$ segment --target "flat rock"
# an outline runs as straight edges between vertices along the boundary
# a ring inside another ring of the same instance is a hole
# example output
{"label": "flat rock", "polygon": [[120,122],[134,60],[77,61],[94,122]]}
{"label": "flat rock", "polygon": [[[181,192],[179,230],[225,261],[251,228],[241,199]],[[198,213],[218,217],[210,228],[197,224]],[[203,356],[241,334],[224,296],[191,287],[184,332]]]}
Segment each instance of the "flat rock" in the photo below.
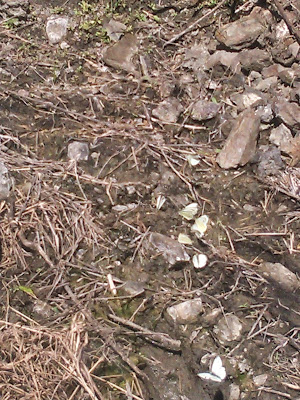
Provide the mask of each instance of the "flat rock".
{"label": "flat rock", "polygon": [[266,67],[271,65],[271,59],[270,55],[266,50],[255,48],[256,49],[244,50],[239,54],[239,60],[242,67],[244,69],[247,71],[262,71],[262,69]]}
{"label": "flat rock", "polygon": [[252,107],[250,106],[254,107],[265,104],[264,103],[264,95],[260,92],[257,90],[249,88],[250,89],[246,89],[243,93],[236,93],[230,96],[230,100],[235,104],[236,104],[238,111],[244,111],[242,110]]}
{"label": "flat rock", "polygon": [[47,20],[46,27],[46,32],[50,43],[53,44],[59,43],[65,36],[66,35],[69,21],[68,17],[62,16],[52,16]]}
{"label": "flat rock", "polygon": [[285,124],[281,124],[276,128],[272,129],[271,133],[269,137],[269,141],[279,147],[281,151],[285,151],[284,149],[289,147],[290,143],[293,138],[292,134],[289,128],[284,125]]}
{"label": "flat rock", "polygon": [[238,73],[241,71],[240,60],[239,54],[233,52],[229,52],[224,50],[218,50],[208,57],[205,65],[205,69],[210,69],[218,65],[220,65],[225,66],[225,67],[230,69],[233,74]]}
{"label": "flat rock", "polygon": [[178,241],[166,236],[159,233],[154,232],[149,235],[149,242],[157,252],[162,254],[162,256],[166,259],[168,263],[172,266],[176,264],[189,261],[190,257],[187,253],[182,245]]}
{"label": "flat rock", "polygon": [[260,264],[259,269],[263,276],[274,281],[285,290],[292,292],[296,290],[300,289],[300,282],[296,274],[295,274],[283,265],[279,263],[274,263],[267,262]]}
{"label": "flat rock", "polygon": [[192,109],[191,114],[192,119],[200,121],[211,119],[217,115],[221,108],[221,104],[216,104],[216,103],[204,100],[200,100],[195,103],[195,104]]}
{"label": "flat rock", "polygon": [[239,165],[243,166],[254,156],[256,149],[256,144],[260,123],[260,116],[256,114],[252,109],[247,109],[240,114],[235,123],[233,128],[230,133],[223,148],[216,159],[221,168],[235,168]]}
{"label": "flat rock", "polygon": [[103,55],[103,59],[106,64],[116,69],[120,69],[125,71],[129,73],[136,73],[136,69],[132,61],[132,59],[138,51],[138,41],[136,37],[132,34],[126,34],[116,43],[105,50]]}
{"label": "flat rock", "polygon": [[281,119],[286,125],[292,128],[300,128],[300,107],[297,103],[293,102],[289,102],[283,99],[279,99],[281,100],[276,101],[274,105],[274,111],[277,117]]}
{"label": "flat rock", "polygon": [[199,299],[189,300],[167,308],[166,312],[168,317],[172,320],[173,323],[182,324],[188,324],[196,322],[200,313],[203,311],[203,306],[202,301],[199,297]]}
{"label": "flat rock", "polygon": [[177,120],[180,114],[183,110],[183,108],[181,104],[177,98],[173,97],[165,100],[160,103],[157,108],[153,109],[152,114],[156,117],[162,121],[168,122],[171,123],[175,123]]}
{"label": "flat rock", "polygon": [[257,40],[259,36],[266,32],[266,26],[271,22],[272,16],[270,12],[259,7],[254,7],[254,8],[250,15],[233,22],[225,25],[216,32],[216,39],[221,43],[230,48],[237,49],[248,47]]}
{"label": "flat rock", "polygon": [[218,323],[214,328],[214,332],[216,335],[221,344],[227,344],[233,341],[237,341],[241,338],[242,330],[242,325],[239,319],[235,315],[231,314],[229,314],[220,319]]}
{"label": "flat rock", "polygon": [[103,24],[103,27],[106,31],[108,36],[112,41],[116,42],[120,39],[122,35],[126,30],[126,25],[120,22],[113,19],[110,19],[109,22]]}

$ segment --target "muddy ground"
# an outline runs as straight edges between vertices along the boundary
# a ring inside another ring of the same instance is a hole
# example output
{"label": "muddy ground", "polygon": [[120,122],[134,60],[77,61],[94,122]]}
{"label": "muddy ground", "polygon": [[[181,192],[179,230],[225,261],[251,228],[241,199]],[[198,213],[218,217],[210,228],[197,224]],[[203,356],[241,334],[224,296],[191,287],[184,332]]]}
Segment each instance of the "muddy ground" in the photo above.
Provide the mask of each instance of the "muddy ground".
{"label": "muddy ground", "polygon": [[[243,1],[237,2],[214,1],[192,2],[86,1],[0,0],[0,117],[1,161],[7,170],[2,176],[1,226],[0,399],[134,399],[177,400],[300,399],[299,335],[300,209],[299,132],[299,51],[296,38],[300,11],[296,0],[281,3],[292,27],[288,31],[279,8],[270,2]],[[219,156],[238,118],[245,110],[259,116],[258,131],[246,161],[228,168],[220,164]],[[224,25],[247,18],[259,6],[258,15],[268,12],[268,23],[260,34],[237,46],[225,45],[220,33]],[[223,61],[204,67],[201,54],[205,51],[208,57],[223,51],[239,54],[246,49],[260,49],[270,54],[267,59],[234,69]],[[283,125],[291,132],[292,151],[270,142],[271,131]],[[170,316],[170,307],[195,299],[201,305],[195,316]],[[45,29],[50,18],[67,18],[67,28],[57,40]],[[198,100],[205,100],[216,113],[196,118],[193,109]],[[259,98],[243,106],[233,96],[253,89]],[[285,71],[267,83],[266,69],[279,64]],[[190,220],[179,214],[187,205],[197,203],[196,213]],[[194,261],[197,254],[207,255],[207,264],[200,268]],[[71,154],[71,145],[77,142],[83,145],[82,153]],[[194,220],[205,215],[200,232],[193,228]],[[190,244],[178,244],[178,234],[187,234]],[[282,99],[289,108],[286,114],[276,108]],[[280,40],[274,36],[281,26],[285,33]],[[226,376],[217,364],[217,356],[221,357]],[[211,373],[207,378],[196,375],[204,372]]]}

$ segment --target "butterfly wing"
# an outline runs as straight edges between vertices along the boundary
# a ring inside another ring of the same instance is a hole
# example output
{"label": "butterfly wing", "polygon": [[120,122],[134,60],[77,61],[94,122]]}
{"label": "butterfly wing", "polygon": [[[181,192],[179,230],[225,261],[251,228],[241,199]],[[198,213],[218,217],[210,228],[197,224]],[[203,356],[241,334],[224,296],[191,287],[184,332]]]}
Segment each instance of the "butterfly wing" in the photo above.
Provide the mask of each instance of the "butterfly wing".
{"label": "butterfly wing", "polygon": [[222,364],[222,361],[219,355],[214,360],[211,369],[211,373],[216,376],[222,381],[226,378],[226,371]]}
{"label": "butterfly wing", "polygon": [[202,379],[207,380],[220,383],[221,381],[222,383],[222,379],[216,375],[213,374],[209,372],[204,372],[206,373],[202,373],[196,374]]}

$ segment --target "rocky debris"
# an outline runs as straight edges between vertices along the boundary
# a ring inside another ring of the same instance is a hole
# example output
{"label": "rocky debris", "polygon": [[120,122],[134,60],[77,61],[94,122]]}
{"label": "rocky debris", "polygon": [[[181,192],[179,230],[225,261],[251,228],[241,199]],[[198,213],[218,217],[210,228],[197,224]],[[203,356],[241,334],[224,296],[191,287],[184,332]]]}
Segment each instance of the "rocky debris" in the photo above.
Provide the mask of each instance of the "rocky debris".
{"label": "rocky debris", "polygon": [[260,106],[257,108],[257,112],[260,116],[262,124],[263,123],[270,123],[272,120],[274,116],[272,109],[272,108],[271,104],[267,104],[266,106]]}
{"label": "rocky debris", "polygon": [[286,291],[292,292],[300,289],[300,282],[296,274],[291,271],[283,265],[279,263],[274,263],[267,262],[260,264],[259,269],[263,276],[272,281],[275,282]]}
{"label": "rocky debris", "polygon": [[0,0],[0,15],[3,19],[8,18],[15,18],[22,19],[26,18],[27,15],[29,11],[29,0]]}
{"label": "rocky debris", "polygon": [[218,65],[220,65],[230,69],[232,73],[239,73],[241,69],[240,62],[239,54],[232,52],[228,52],[224,50],[220,50],[215,52],[211,55],[211,56],[207,58],[207,61],[205,65],[205,69],[210,69]]}
{"label": "rocky debris", "polygon": [[196,44],[194,45],[190,48],[185,50],[185,56],[184,67],[187,68],[193,69],[195,71],[205,69],[208,59],[211,57],[209,52],[205,44],[201,43],[200,44]]}
{"label": "rocky debris", "polygon": [[190,260],[190,256],[187,253],[182,245],[178,241],[168,237],[159,233],[154,232],[150,234],[149,238],[149,242],[158,253],[161,253],[168,263],[172,266],[179,263],[187,262]]}
{"label": "rocky debris", "polygon": [[126,30],[126,25],[120,22],[113,19],[110,19],[109,21],[103,24],[103,28],[106,32],[108,36],[112,41],[117,42],[121,37]]}
{"label": "rocky debris", "polygon": [[255,7],[252,11],[250,15],[233,22],[225,25],[216,32],[216,39],[227,47],[238,50],[243,48],[248,47],[256,41],[261,35],[265,34],[267,28],[270,24],[272,20],[272,14],[267,10],[265,10],[259,7]]}
{"label": "rocky debris", "polygon": [[196,322],[200,314],[203,310],[202,300],[200,299],[189,300],[167,308],[166,312],[168,317],[171,319],[174,324],[188,324]]}
{"label": "rocky debris", "polygon": [[262,69],[266,67],[271,65],[272,63],[270,55],[266,50],[255,48],[256,49],[244,50],[238,54],[238,58],[240,63],[242,67],[245,71],[262,71]]}
{"label": "rocky debris", "polygon": [[8,199],[12,186],[12,181],[9,175],[9,172],[7,168],[4,163],[0,161],[0,201]]}
{"label": "rocky debris", "polygon": [[171,123],[175,123],[177,120],[180,114],[183,110],[183,108],[181,104],[177,98],[173,97],[165,100],[160,103],[152,112],[153,115],[162,121]]}
{"label": "rocky debris", "polygon": [[281,156],[281,152],[278,148],[274,146],[270,146],[262,145],[259,149],[254,158],[253,161],[258,163],[257,172],[259,176],[263,177],[276,175],[284,166]]}
{"label": "rocky debris", "polygon": [[127,71],[125,72],[136,74],[137,72],[132,59],[136,53],[137,54],[139,48],[137,39],[135,35],[131,34],[126,34],[116,43],[105,50],[103,55],[103,59],[106,64],[116,69]]}
{"label": "rocky debris", "polygon": [[275,113],[276,117],[280,118],[286,125],[292,128],[300,128],[300,106],[297,104],[293,102],[289,102],[281,98],[276,101],[273,108]]}
{"label": "rocky debris", "polygon": [[52,16],[47,20],[46,27],[46,32],[50,43],[52,44],[56,44],[60,42],[66,35],[69,22],[69,21],[68,17],[64,16]]}
{"label": "rocky debris", "polygon": [[299,65],[294,64],[291,68],[285,68],[280,71],[279,71],[278,75],[282,82],[286,83],[288,85],[292,86],[296,86],[300,81],[300,69]]}
{"label": "rocky debris", "polygon": [[230,96],[230,100],[235,104],[236,104],[238,111],[242,111],[248,108],[252,107],[256,107],[264,104],[265,103],[264,94],[255,89],[249,88],[248,88],[242,93],[236,93]]}
{"label": "rocky debris", "polygon": [[242,330],[242,325],[239,319],[235,315],[231,314],[230,314],[223,317],[214,328],[214,332],[216,335],[221,344],[225,345],[233,341],[237,341],[241,338]]}
{"label": "rocky debris", "polygon": [[87,161],[89,157],[89,147],[88,143],[84,142],[74,141],[68,145],[68,158],[75,161]]}
{"label": "rocky debris", "polygon": [[191,114],[192,119],[196,120],[201,121],[207,120],[215,117],[219,112],[221,108],[221,104],[219,104],[212,102],[204,100],[198,100],[194,105],[192,109]]}
{"label": "rocky debris", "polygon": [[284,68],[282,65],[278,64],[275,63],[267,67],[264,67],[261,72],[263,78],[267,78],[276,76],[277,78],[279,75],[280,71],[284,70]]}
{"label": "rocky debris", "polygon": [[221,168],[235,168],[239,165],[243,166],[254,156],[256,149],[256,144],[260,123],[260,116],[251,109],[247,109],[240,114],[235,123],[233,128],[230,133],[223,148],[217,157],[217,162]]}

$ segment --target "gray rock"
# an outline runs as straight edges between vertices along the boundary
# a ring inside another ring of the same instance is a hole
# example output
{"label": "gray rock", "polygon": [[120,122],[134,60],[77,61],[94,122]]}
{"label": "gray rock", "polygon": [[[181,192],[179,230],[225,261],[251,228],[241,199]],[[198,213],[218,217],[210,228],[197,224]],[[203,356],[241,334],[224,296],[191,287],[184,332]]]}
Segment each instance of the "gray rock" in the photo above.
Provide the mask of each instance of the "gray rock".
{"label": "gray rock", "polygon": [[4,163],[0,161],[0,201],[8,199],[9,195],[10,195],[10,191],[12,187],[12,181],[9,175],[9,172],[7,168],[4,164]]}
{"label": "gray rock", "polygon": [[262,69],[261,73],[262,73],[263,78],[267,78],[276,76],[277,77],[279,76],[279,72],[285,69],[284,68],[282,65],[278,64],[275,64],[271,65]]}
{"label": "gray rock", "polygon": [[247,71],[262,71],[262,69],[266,67],[271,65],[271,58],[268,52],[265,50],[254,48],[256,49],[244,50],[239,54],[239,60],[242,67],[244,69]]}
{"label": "gray rock", "polygon": [[239,165],[243,166],[254,156],[256,149],[256,144],[260,123],[260,117],[251,109],[242,112],[237,119],[233,128],[229,135],[223,148],[217,157],[217,161],[221,168],[234,168]]}
{"label": "gray rock", "polygon": [[187,253],[182,245],[178,241],[168,237],[159,233],[150,233],[149,242],[157,252],[162,254],[162,256],[166,259],[168,263],[172,266],[178,263],[187,262],[190,260],[190,256]]}
{"label": "gray rock", "polygon": [[207,61],[210,56],[210,54],[205,44],[201,43],[199,44],[193,45],[190,49],[186,49],[185,54],[184,68],[188,68],[192,69],[195,71],[205,68]]}
{"label": "gray rock", "polygon": [[298,66],[295,68],[285,68],[279,72],[278,76],[282,81],[283,82],[287,84],[292,86],[296,86],[297,82],[298,84],[300,80],[300,67]]}
{"label": "gray rock", "polygon": [[89,157],[89,147],[88,143],[84,142],[74,141],[68,145],[68,158],[75,161],[87,161]]}
{"label": "gray rock", "polygon": [[255,157],[258,164],[257,172],[259,176],[263,177],[277,175],[280,170],[285,166],[281,158],[281,154],[279,149],[274,146],[270,146],[262,145],[257,153]]}
{"label": "gray rock", "polygon": [[251,89],[251,88],[246,90],[242,93],[234,94],[230,96],[230,100],[234,103],[236,104],[238,111],[242,111],[247,108],[259,106],[264,104],[264,95],[260,92],[254,89]]}
{"label": "gray rock", "polygon": [[272,16],[270,12],[259,7],[255,7],[249,16],[243,17],[238,20],[231,23],[225,25],[217,31],[216,35],[216,39],[221,43],[230,48],[237,49],[248,47],[257,40],[259,36],[266,32],[266,26],[272,21]]}
{"label": "gray rock", "polygon": [[171,123],[175,123],[177,120],[180,114],[183,110],[183,108],[179,100],[173,97],[165,100],[159,104],[157,108],[153,109],[152,114],[156,117],[162,121],[168,122]]}
{"label": "gray rock", "polygon": [[120,40],[120,41],[109,47],[104,51],[103,58],[104,62],[108,65],[114,68],[123,70],[129,73],[135,73],[137,72],[132,60],[134,56],[138,51],[138,41],[136,37],[132,34],[125,34]]}
{"label": "gray rock", "polygon": [[46,32],[50,43],[53,44],[59,43],[65,36],[66,35],[69,21],[68,17],[60,16],[52,16],[47,20],[46,27]]}
{"label": "gray rock", "polygon": [[283,99],[279,99],[274,105],[274,111],[277,117],[281,119],[286,125],[292,128],[300,128],[300,106],[297,104],[293,102],[288,102]]}
{"label": "gray rock", "polygon": [[274,263],[267,262],[260,264],[259,269],[263,276],[274,281],[285,290],[292,292],[300,288],[300,282],[296,275],[283,265],[279,263]]}
{"label": "gray rock", "polygon": [[257,108],[257,112],[260,116],[261,118],[261,122],[266,123],[267,123],[271,122],[274,116],[272,109],[271,104],[267,104],[266,106],[260,106]]}
{"label": "gray rock", "polygon": [[290,143],[293,138],[292,134],[289,128],[287,128],[284,124],[280,124],[277,128],[272,129],[269,139],[270,142],[274,144],[280,148],[280,150],[284,151],[284,149],[290,146]]}
{"label": "gray rock", "polygon": [[239,54],[233,52],[229,52],[222,50],[220,50],[215,52],[209,57],[208,58],[205,67],[205,69],[210,69],[218,65],[220,65],[225,66],[225,67],[230,69],[232,73],[239,73],[241,70]]}
{"label": "gray rock", "polygon": [[221,108],[221,104],[218,104],[204,100],[200,100],[195,103],[195,104],[192,109],[191,114],[192,119],[200,121],[211,119],[217,115]]}
{"label": "gray rock", "polygon": [[171,319],[174,324],[188,324],[196,322],[200,314],[203,310],[203,306],[202,301],[199,297],[199,299],[189,300],[167,308],[166,312],[168,317]]}
{"label": "gray rock", "polygon": [[242,334],[242,325],[239,319],[235,315],[231,314],[230,314],[223,317],[214,328],[214,332],[216,335],[221,344],[225,345],[233,341],[236,341],[240,339]]}

